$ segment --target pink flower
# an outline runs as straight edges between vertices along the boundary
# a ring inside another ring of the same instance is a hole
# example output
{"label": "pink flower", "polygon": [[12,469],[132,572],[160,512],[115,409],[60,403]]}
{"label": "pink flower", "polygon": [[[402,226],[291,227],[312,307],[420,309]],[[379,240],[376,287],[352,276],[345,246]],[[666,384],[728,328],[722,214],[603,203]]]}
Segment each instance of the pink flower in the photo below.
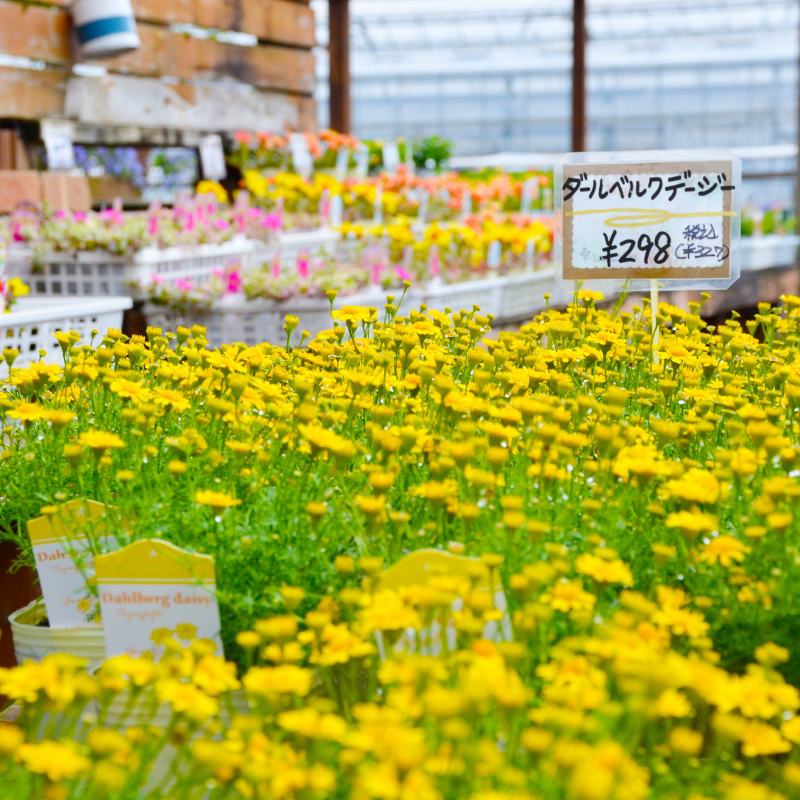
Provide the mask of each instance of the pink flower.
{"label": "pink flower", "polygon": [[61,209],[56,212],[55,216],[56,220],[64,220],[67,216],[68,212],[65,210]]}
{"label": "pink flower", "polygon": [[429,264],[430,272],[432,277],[437,277],[440,272],[441,261],[439,255],[438,248],[434,246],[430,249],[429,256]]}
{"label": "pink flower", "polygon": [[196,226],[196,219],[194,214],[189,214],[186,219],[185,230],[191,232],[195,230]]}
{"label": "pink flower", "polygon": [[192,291],[194,287],[192,281],[187,279],[179,279],[175,281],[175,285],[178,290],[186,292]]}
{"label": "pink flower", "polygon": [[279,231],[282,227],[282,218],[280,214],[266,214],[262,222],[262,227],[267,228],[273,231]]}
{"label": "pink flower", "polygon": [[155,284],[159,284],[164,283],[166,279],[164,277],[154,273],[155,274],[151,274],[151,281]]}
{"label": "pink flower", "polygon": [[159,221],[157,215],[152,215],[149,220],[148,231],[150,236],[155,236],[158,234],[159,226]]}
{"label": "pink flower", "polygon": [[226,291],[231,294],[237,293],[240,289],[242,285],[242,280],[238,271],[234,270],[228,275],[228,283]]}
{"label": "pink flower", "polygon": [[22,231],[23,231],[23,227],[21,223],[19,223],[14,227],[13,236],[13,241],[18,242],[22,242],[26,241],[26,238]]}
{"label": "pink flower", "polygon": [[281,273],[281,265],[280,256],[278,253],[275,257],[272,263],[271,271],[272,273],[272,277],[275,279],[279,278]]}
{"label": "pink flower", "polygon": [[[107,209],[101,213],[102,217],[108,222],[119,225],[123,225],[124,219],[122,213],[114,209]],[[87,218],[87,214],[82,214],[80,220],[77,212],[73,218],[76,221],[83,221]]]}
{"label": "pink flower", "polygon": [[246,212],[248,217],[256,219],[261,217],[262,213],[259,209],[250,207],[252,208],[248,208]]}
{"label": "pink flower", "polygon": [[214,227],[218,230],[222,231],[226,231],[231,228],[231,224],[227,220],[218,218],[214,222]]}
{"label": "pink flower", "polygon": [[400,266],[396,266],[395,271],[398,277],[402,280],[412,280],[412,275],[406,270]]}
{"label": "pink flower", "polygon": [[226,273],[223,269],[219,268],[216,268],[212,269],[212,274],[218,277],[224,277]]}
{"label": "pink flower", "polygon": [[233,138],[236,143],[239,144],[249,145],[252,138],[250,133],[243,131],[238,131],[234,133]]}
{"label": "pink flower", "polygon": [[307,253],[303,253],[298,257],[297,264],[297,271],[299,276],[304,279],[308,277],[309,273],[309,257]]}

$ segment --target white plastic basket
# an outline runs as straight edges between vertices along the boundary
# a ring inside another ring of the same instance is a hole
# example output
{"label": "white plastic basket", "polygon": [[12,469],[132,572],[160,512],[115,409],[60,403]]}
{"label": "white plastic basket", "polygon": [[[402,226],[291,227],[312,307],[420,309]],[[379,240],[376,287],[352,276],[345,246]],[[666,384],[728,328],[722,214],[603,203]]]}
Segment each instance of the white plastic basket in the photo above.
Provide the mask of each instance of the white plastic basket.
{"label": "white plastic basket", "polygon": [[146,287],[155,278],[171,284],[178,280],[190,280],[197,286],[208,280],[216,269],[223,269],[234,262],[244,269],[252,267],[256,243],[243,237],[236,237],[230,241],[219,244],[206,244],[193,247],[145,248],[130,256],[119,256],[103,250],[93,251],[52,251],[44,254],[34,271],[32,251],[26,248],[11,248],[8,259],[9,276],[19,277],[30,286],[32,295],[69,297],[137,294],[135,287]]}
{"label": "white plastic basket", "polygon": [[430,308],[444,312],[447,307],[454,311],[463,310],[471,311],[474,306],[478,306],[483,314],[492,314],[496,319],[501,315],[505,288],[508,279],[504,277],[491,278],[450,284],[430,285],[423,289],[424,298],[423,302]]}
{"label": "white plastic basket", "polygon": [[503,292],[503,300],[499,317],[506,322],[528,320],[545,309],[547,305],[544,299],[545,293],[550,295],[550,306],[558,308],[568,304],[571,298],[568,292],[558,284],[552,266],[545,269],[509,276],[506,280]]}
{"label": "white plastic basket", "polygon": [[[266,342],[277,345],[286,345],[286,334],[283,328],[286,315],[294,315],[300,319],[300,324],[292,337],[292,345],[299,345],[302,330],[307,330],[314,337],[323,330],[331,329],[334,325],[331,315],[329,301],[324,298],[304,298],[285,301],[247,300],[241,295],[230,295],[217,302],[210,310],[194,311],[182,314],[151,304],[146,305],[144,311],[149,326],[158,327],[166,331],[175,331],[178,326],[191,327],[196,324],[206,327],[206,337],[212,347],[239,341],[251,347]],[[334,309],[349,305],[382,307],[385,302],[385,295],[381,290],[372,289],[351,295],[338,297],[334,304]],[[405,303],[411,308],[412,300],[407,296]]]}
{"label": "white plastic basket", "polygon": [[[81,343],[88,345],[92,337],[91,330],[96,329],[104,333],[109,328],[121,329],[124,311],[132,308],[133,302],[130,297],[111,297],[74,299],[28,296],[20,298],[10,313],[0,314],[0,349],[11,348],[19,350],[20,354],[14,362],[14,367],[23,367],[40,359],[39,350],[47,350],[47,355],[42,360],[47,363],[63,364],[63,355],[60,347],[52,334],[58,331],[76,331],[82,335]],[[0,377],[4,377],[9,373],[5,362],[0,370]]]}
{"label": "white plastic basket", "polygon": [[795,262],[797,254],[797,249],[800,244],[800,236],[794,235],[769,235],[753,237],[741,237],[741,270],[744,272],[792,266]]}
{"label": "white plastic basket", "polygon": [[306,253],[312,258],[336,255],[342,244],[342,237],[340,232],[327,228],[320,228],[315,230],[303,231],[290,231],[279,233],[276,242],[262,243],[256,243],[255,260],[258,265],[271,262],[278,258],[283,271],[295,271],[300,254]]}

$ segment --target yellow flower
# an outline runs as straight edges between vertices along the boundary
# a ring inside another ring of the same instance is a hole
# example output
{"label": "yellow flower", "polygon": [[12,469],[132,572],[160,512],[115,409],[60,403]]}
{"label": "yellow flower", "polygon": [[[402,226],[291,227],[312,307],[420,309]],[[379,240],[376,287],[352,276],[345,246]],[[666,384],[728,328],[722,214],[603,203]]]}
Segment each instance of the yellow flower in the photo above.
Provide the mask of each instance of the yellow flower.
{"label": "yellow flower", "polygon": [[175,714],[184,715],[194,722],[202,723],[219,713],[219,702],[195,686],[175,679],[166,679],[159,682],[156,686],[156,694],[160,702],[169,704]]}
{"label": "yellow flower", "polygon": [[33,773],[46,775],[48,779],[54,782],[73,779],[87,773],[92,765],[91,760],[80,754],[76,743],[65,741],[61,743],[46,740],[40,743],[30,743],[22,744],[16,751],[16,760]]}
{"label": "yellow flower", "polygon": [[19,277],[13,277],[8,282],[8,287],[11,293],[15,298],[18,297],[27,295],[30,293],[30,289]]}
{"label": "yellow flower", "polygon": [[212,490],[197,490],[195,494],[195,502],[204,505],[210,506],[216,511],[235,506],[241,505],[242,500],[238,499],[227,493],[219,492]]}
{"label": "yellow flower", "polygon": [[78,440],[80,445],[90,448],[97,458],[103,455],[110,449],[125,447],[125,442],[115,434],[101,431],[90,430],[81,434]]}
{"label": "yellow flower", "polygon": [[654,710],[657,715],[663,717],[673,717],[682,718],[691,716],[693,712],[693,708],[684,694],[673,689],[666,689],[656,700],[654,706]]}
{"label": "yellow flower", "polygon": [[592,611],[597,599],[591,594],[585,591],[581,581],[561,579],[553,586],[550,594],[542,596],[543,603],[546,596],[551,607],[556,610],[564,612],[575,611]]}
{"label": "yellow flower", "polygon": [[350,631],[347,625],[343,623],[336,625],[330,624],[324,628],[321,635],[322,647],[320,651],[311,655],[310,662],[322,666],[331,666],[337,664],[343,664],[353,658],[360,658],[371,654],[375,651],[375,647]]}
{"label": "yellow flower", "polygon": [[346,306],[333,312],[332,317],[335,320],[354,325],[357,325],[365,322],[369,322],[372,318],[372,314],[367,307],[349,306]]}
{"label": "yellow flower", "polygon": [[742,734],[742,754],[748,757],[755,757],[763,755],[773,755],[788,752],[792,747],[791,743],[783,739],[778,731],[770,725],[760,722],[752,721],[747,723]]}
{"label": "yellow flower", "polygon": [[710,564],[714,564],[718,562],[724,567],[729,567],[734,562],[741,562],[745,559],[745,554],[750,552],[751,548],[745,545],[731,536],[723,535],[711,539],[710,543],[703,548],[698,557],[700,561]]}
{"label": "yellow flower", "polygon": [[620,583],[630,588],[633,584],[633,577],[629,567],[621,559],[615,559],[610,561],[591,554],[583,554],[576,559],[575,564],[576,571],[593,578],[599,583]]}
{"label": "yellow flower", "polygon": [[252,667],[243,678],[244,688],[248,694],[272,700],[279,695],[286,694],[293,694],[300,697],[305,697],[311,689],[313,675],[310,670],[292,665],[281,665],[274,667]]}
{"label": "yellow flower", "polygon": [[206,655],[197,664],[192,675],[192,682],[208,694],[214,696],[239,689],[241,685],[236,676],[236,665],[218,657]]}

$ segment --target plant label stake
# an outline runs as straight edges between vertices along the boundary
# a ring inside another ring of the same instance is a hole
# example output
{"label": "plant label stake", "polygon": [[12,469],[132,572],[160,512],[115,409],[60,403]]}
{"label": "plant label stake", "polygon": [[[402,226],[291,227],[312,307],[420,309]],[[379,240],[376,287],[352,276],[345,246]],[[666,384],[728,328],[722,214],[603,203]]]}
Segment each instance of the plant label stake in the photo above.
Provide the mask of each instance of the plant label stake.
{"label": "plant label stake", "polygon": [[94,554],[101,550],[112,550],[118,547],[117,539],[108,532],[107,506],[93,501],[75,499],[61,506],[53,513],[28,521],[27,526],[50,627],[54,629],[87,626],[87,611],[80,607],[87,596],[86,580],[94,575]]}
{"label": "plant label stake", "polygon": [[660,289],[727,289],[738,279],[740,269],[741,161],[729,151],[722,149],[566,154],[556,164],[554,174],[556,192],[554,260],[558,282],[573,293],[581,289],[628,293],[632,291],[650,292],[653,360],[660,337],[656,319]]}
{"label": "plant label stake", "polygon": [[197,638],[211,639],[217,646],[217,655],[222,655],[219,612],[217,600],[214,562],[212,556],[192,554],[164,541],[154,539],[138,541],[111,554],[100,556],[96,559],[96,574],[105,634],[106,654],[109,658],[123,654],[138,657],[148,652],[157,657],[162,649],[153,639],[153,633],[160,629],[175,630],[179,624],[195,627]]}

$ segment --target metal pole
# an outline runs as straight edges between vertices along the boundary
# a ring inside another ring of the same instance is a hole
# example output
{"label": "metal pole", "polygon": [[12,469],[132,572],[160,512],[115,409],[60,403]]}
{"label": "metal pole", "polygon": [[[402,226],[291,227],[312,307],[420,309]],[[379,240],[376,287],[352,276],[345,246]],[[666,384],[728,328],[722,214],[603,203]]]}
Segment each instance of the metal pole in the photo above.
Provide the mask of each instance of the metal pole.
{"label": "metal pole", "polygon": [[[797,168],[794,203],[794,215],[796,219],[800,219],[800,58],[798,61],[798,72],[797,99],[798,105],[796,118],[797,120],[797,129],[796,140],[798,149],[797,156]],[[800,248],[798,248],[796,263],[797,268],[800,269]]]}
{"label": "metal pole", "polygon": [[583,152],[586,148],[586,65],[585,61],[586,45],[586,26],[585,19],[586,13],[585,0],[573,0],[573,59],[572,82],[572,152]]}
{"label": "metal pole", "polygon": [[349,0],[329,0],[329,52],[330,64],[329,77],[330,99],[330,127],[341,133],[351,133],[350,68],[349,25]]}

